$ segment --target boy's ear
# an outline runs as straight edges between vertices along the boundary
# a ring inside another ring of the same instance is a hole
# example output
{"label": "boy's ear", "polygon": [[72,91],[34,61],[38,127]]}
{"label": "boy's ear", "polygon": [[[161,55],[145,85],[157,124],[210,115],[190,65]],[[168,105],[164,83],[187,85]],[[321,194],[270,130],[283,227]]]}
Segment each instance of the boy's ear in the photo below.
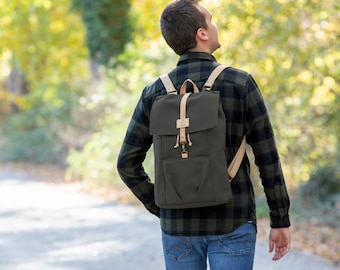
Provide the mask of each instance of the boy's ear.
{"label": "boy's ear", "polygon": [[196,36],[197,38],[203,41],[209,40],[208,39],[208,37],[205,29],[203,28],[199,28],[197,31]]}

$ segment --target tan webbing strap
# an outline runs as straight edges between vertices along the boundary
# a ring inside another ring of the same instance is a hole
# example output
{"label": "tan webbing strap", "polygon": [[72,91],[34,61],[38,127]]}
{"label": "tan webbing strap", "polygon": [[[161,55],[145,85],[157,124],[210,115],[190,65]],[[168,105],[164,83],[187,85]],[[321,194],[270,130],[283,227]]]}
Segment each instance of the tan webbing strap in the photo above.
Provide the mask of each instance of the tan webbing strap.
{"label": "tan webbing strap", "polygon": [[164,74],[160,76],[160,78],[164,86],[165,87],[168,94],[177,94],[177,91],[174,86],[171,80],[168,75],[169,74]]}
{"label": "tan webbing strap", "polygon": [[187,101],[191,93],[187,93],[181,98],[180,109],[180,119],[177,120],[176,128],[179,129],[180,129],[180,136],[179,140],[180,144],[182,147],[182,158],[188,158],[188,153],[185,147],[186,145],[187,140],[186,137],[186,128],[189,127],[189,118],[186,118],[186,107]]}
{"label": "tan webbing strap", "polygon": [[[244,157],[246,149],[246,136],[244,136],[241,143],[239,148],[231,163],[228,168],[228,174],[230,178],[230,182],[235,177],[238,171]],[[216,79],[220,74],[220,73],[228,67],[223,65],[218,65],[213,71],[208,78],[205,84],[204,85],[204,89],[208,90],[212,90],[211,89]]]}
{"label": "tan webbing strap", "polygon": [[211,90],[212,87],[216,79],[224,69],[228,68],[229,67],[222,65],[218,65],[213,71],[208,78],[203,88],[207,90]]}
{"label": "tan webbing strap", "polygon": [[246,151],[246,136],[244,135],[243,139],[237,152],[233,159],[228,168],[228,172],[230,179],[231,182],[234,177],[235,177],[238,171],[244,156]]}

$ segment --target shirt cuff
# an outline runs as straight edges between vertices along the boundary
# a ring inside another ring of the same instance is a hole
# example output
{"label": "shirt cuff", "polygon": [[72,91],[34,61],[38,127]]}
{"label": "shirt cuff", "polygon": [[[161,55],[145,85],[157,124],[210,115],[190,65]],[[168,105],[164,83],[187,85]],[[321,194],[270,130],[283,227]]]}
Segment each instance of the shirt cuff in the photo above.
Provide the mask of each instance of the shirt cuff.
{"label": "shirt cuff", "polygon": [[145,203],[145,205],[146,209],[151,213],[158,217],[160,217],[160,209],[157,205],[156,207],[155,201],[152,201],[146,205]]}
{"label": "shirt cuff", "polygon": [[275,217],[271,216],[270,219],[270,227],[273,228],[281,228],[290,227],[290,221],[289,216],[281,217]]}

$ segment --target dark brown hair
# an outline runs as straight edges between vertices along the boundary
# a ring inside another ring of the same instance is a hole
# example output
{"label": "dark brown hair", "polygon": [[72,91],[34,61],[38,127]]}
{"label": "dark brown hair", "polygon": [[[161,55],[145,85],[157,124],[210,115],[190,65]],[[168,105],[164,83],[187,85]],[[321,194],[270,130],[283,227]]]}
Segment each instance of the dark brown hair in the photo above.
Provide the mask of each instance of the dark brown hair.
{"label": "dark brown hair", "polygon": [[161,30],[164,38],[170,47],[179,55],[186,53],[197,46],[196,36],[197,30],[202,27],[203,28],[208,28],[205,19],[205,15],[199,11],[196,5],[198,4],[199,0],[175,0],[166,7],[162,13],[160,21]]}

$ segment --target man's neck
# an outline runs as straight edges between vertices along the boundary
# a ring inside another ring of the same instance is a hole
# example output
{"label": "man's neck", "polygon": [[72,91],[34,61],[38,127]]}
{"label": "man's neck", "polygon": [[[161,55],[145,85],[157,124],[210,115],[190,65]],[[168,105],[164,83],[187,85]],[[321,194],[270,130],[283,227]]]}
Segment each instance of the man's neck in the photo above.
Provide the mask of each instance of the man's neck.
{"label": "man's neck", "polygon": [[212,54],[214,52],[210,52],[212,51],[208,48],[207,48],[204,46],[197,45],[197,46],[189,51],[190,52],[200,52]]}

